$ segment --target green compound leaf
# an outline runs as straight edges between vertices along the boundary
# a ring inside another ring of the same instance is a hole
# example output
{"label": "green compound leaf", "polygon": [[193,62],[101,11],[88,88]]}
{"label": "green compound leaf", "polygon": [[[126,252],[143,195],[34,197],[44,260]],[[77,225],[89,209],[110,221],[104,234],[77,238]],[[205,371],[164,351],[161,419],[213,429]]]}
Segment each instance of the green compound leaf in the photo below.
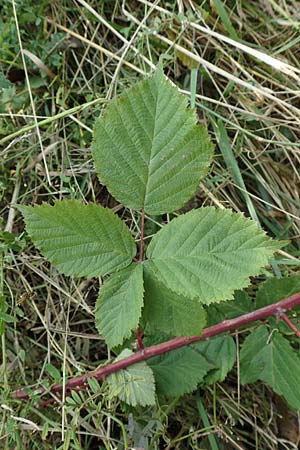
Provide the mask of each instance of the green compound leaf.
{"label": "green compound leaf", "polygon": [[280,278],[282,279],[273,278],[269,279],[261,285],[257,293],[256,300],[256,308],[260,308],[274,303],[292,295],[300,292],[300,276],[295,275],[295,276]]}
{"label": "green compound leaf", "polygon": [[141,315],[141,311],[143,304],[143,269],[142,265],[133,263],[132,265],[118,272],[111,275],[109,279],[105,281],[103,285],[100,289],[100,294],[96,304],[95,319],[96,326],[99,332],[105,339],[109,347],[112,348],[122,343],[125,338],[129,338],[133,329],[137,327]]}
{"label": "green compound leaf", "polygon": [[200,180],[207,173],[213,150],[207,131],[204,127],[196,125],[196,111],[187,109],[187,98],[179,93],[176,87],[166,80],[161,69],[157,70],[154,75],[125,92],[108,106],[104,115],[95,122],[92,150],[96,168],[101,183],[105,184],[112,195],[125,206],[136,209],[143,208],[148,215],[157,215],[179,209],[193,195]]}
{"label": "green compound leaf", "polygon": [[148,271],[144,271],[145,293],[144,307],[143,314],[143,318],[147,325],[147,329],[152,330],[158,330],[177,336],[187,336],[200,335],[206,323],[206,313],[203,307],[198,300],[188,299],[175,293],[162,284],[157,281]]}
{"label": "green compound leaf", "polygon": [[34,243],[48,260],[61,272],[67,275],[82,276],[102,276],[113,271],[121,269],[129,265],[136,254],[136,248],[134,240],[125,224],[110,210],[94,204],[84,205],[74,199],[69,201],[58,201],[52,206],[45,204],[33,207],[25,206],[18,206],[24,217],[27,231]]}
{"label": "green compound leaf", "polygon": [[300,372],[300,358],[290,345],[288,341],[280,333],[274,332],[270,337],[267,326],[261,326],[251,332],[244,342],[241,350],[240,359],[241,384],[253,383],[259,380],[266,382],[277,394],[282,395],[293,409],[300,410],[300,392],[299,388]]}
{"label": "green compound leaf", "polygon": [[201,354],[191,347],[186,347],[152,358],[148,361],[148,365],[152,368],[155,378],[158,392],[169,397],[176,397],[191,392],[196,389],[199,383],[202,382],[208,371],[215,367],[214,365],[207,361]]}
{"label": "green compound leaf", "polygon": [[236,346],[234,341],[232,337],[228,335],[224,336],[220,336],[193,345],[193,348],[202,354],[207,360],[216,365],[214,369],[209,372],[205,378],[205,384],[209,384],[224,380],[233,367],[235,363],[236,359]]}
{"label": "green compound leaf", "polygon": [[184,214],[174,219],[154,236],[147,250],[147,256],[149,260],[145,263],[155,275],[159,281],[178,294],[193,298],[198,298],[200,302],[207,304],[214,302],[231,299],[235,290],[241,289],[249,285],[249,277],[258,274],[262,266],[266,265],[271,255],[283,245],[267,237],[263,231],[259,229],[254,221],[245,218],[242,214],[234,213],[229,210],[218,210],[212,207],[205,207]]}
{"label": "green compound leaf", "polygon": [[[155,404],[155,382],[153,373],[150,367],[145,362],[141,362],[119,371],[108,376],[107,380],[110,386],[110,391],[112,396],[118,396],[119,399],[134,407],[138,405],[145,406]],[[116,361],[129,357],[132,353],[129,349],[125,349],[118,357]]]}

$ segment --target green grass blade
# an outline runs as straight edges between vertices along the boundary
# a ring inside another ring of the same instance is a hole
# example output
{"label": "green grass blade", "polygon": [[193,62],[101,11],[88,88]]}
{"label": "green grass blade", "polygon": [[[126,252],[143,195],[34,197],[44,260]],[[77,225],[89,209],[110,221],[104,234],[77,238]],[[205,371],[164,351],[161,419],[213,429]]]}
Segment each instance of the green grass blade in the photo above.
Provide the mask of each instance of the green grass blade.
{"label": "green grass blade", "polygon": [[231,173],[234,180],[237,185],[241,190],[241,194],[245,201],[251,218],[259,223],[259,220],[254,206],[250,197],[248,193],[241,173],[237,162],[233,152],[231,146],[227,132],[225,127],[222,121],[218,120],[216,124],[213,120],[213,126],[216,133],[217,141],[226,165],[228,169]]}
{"label": "green grass blade", "polygon": [[226,30],[232,39],[239,40],[239,38],[236,32],[233,27],[230,19],[223,5],[223,2],[219,0],[214,0],[214,5]]}
{"label": "green grass blade", "polygon": [[[196,396],[196,402],[199,413],[202,421],[205,428],[209,429],[212,427],[209,423],[208,417],[200,397],[199,391],[197,391]],[[213,433],[209,433],[211,434],[208,434],[208,439],[210,444],[211,450],[219,450],[216,439]]]}
{"label": "green grass blade", "polygon": [[196,100],[197,84],[198,68],[192,68],[191,71],[190,90],[190,106],[191,108],[195,108]]}

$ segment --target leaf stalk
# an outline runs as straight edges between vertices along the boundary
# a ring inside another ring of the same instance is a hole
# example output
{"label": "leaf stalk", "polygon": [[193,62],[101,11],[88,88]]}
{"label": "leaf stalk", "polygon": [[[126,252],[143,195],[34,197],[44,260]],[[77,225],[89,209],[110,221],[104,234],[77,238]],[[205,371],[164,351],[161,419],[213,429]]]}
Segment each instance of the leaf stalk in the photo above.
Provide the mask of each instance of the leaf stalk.
{"label": "leaf stalk", "polygon": [[300,338],[300,333],[299,329],[295,326],[284,312],[282,312],[279,314],[279,318],[283,320],[295,334],[296,336]]}

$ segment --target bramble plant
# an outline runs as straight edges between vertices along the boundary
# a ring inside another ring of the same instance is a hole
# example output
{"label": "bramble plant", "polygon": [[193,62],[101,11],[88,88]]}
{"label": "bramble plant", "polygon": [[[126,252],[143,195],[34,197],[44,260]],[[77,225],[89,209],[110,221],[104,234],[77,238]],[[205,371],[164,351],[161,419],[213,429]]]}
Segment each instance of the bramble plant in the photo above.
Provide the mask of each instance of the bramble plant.
{"label": "bramble plant", "polygon": [[[92,152],[99,180],[121,204],[138,212],[140,218],[139,233],[135,240],[130,230],[122,220],[110,210],[96,204],[85,205],[75,200],[57,201],[54,205],[18,206],[25,219],[27,230],[33,241],[47,259],[62,273],[66,275],[103,278],[95,312],[96,327],[110,348],[119,353],[117,362],[133,354],[130,346],[135,335],[138,348],[142,353],[144,346],[160,343],[174,337],[200,335],[206,324],[215,323],[215,318],[234,317],[237,310],[244,313],[252,309],[252,304],[242,289],[250,285],[249,277],[257,275],[275,251],[284,245],[268,237],[255,222],[229,210],[219,210],[213,207],[202,207],[180,215],[161,227],[153,237],[145,235],[145,220],[179,210],[193,195],[201,179],[207,174],[213,153],[213,146],[205,127],[196,124],[196,111],[187,108],[187,100],[165,77],[160,68],[152,76],[139,83],[111,102],[102,116],[96,120]],[[155,390],[161,395],[177,396],[194,390],[199,383],[205,384],[223,380],[235,363],[236,347],[231,335],[224,335],[155,357],[109,375],[108,380],[112,393],[133,406],[155,404]],[[270,339],[267,325],[259,325],[245,340],[241,355],[241,382],[267,381],[276,392],[285,396],[292,407],[300,408],[299,394],[291,395],[300,378],[300,360],[286,339],[278,333]],[[300,291],[297,279],[287,295]],[[280,369],[279,355],[283,352],[286,358],[284,367]],[[289,389],[285,384],[289,378]]]}

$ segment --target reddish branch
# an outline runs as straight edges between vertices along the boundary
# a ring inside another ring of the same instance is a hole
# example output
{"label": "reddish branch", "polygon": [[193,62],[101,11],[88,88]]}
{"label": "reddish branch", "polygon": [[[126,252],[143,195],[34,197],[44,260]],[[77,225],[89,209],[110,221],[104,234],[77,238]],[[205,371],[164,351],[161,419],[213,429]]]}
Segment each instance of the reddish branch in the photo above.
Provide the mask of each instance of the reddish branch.
{"label": "reddish branch", "polygon": [[[253,321],[261,320],[273,315],[282,318],[286,321],[285,317],[285,312],[290,310],[300,304],[300,293],[291,296],[276,303],[246,314],[230,320],[225,320],[220,323],[204,329],[201,336],[194,336],[189,338],[183,337],[178,337],[157,345],[151,346],[138,351],[129,357],[107,365],[107,366],[100,368],[83,375],[78,376],[69,380],[65,387],[66,391],[78,388],[83,388],[87,387],[87,380],[91,378],[102,380],[111,374],[132,365],[148,359],[168,352],[209,338],[238,328]],[[28,399],[29,397],[22,388],[12,393],[13,398],[18,399]],[[61,393],[63,390],[63,385],[57,384],[50,389],[49,393]],[[45,389],[41,388],[39,390],[40,393],[45,392]]]}
{"label": "reddish branch", "polygon": [[284,312],[282,312],[279,314],[279,318],[281,318],[289,327],[295,333],[297,337],[300,337],[300,333],[299,329],[295,326]]}
{"label": "reddish branch", "polygon": [[144,349],[143,340],[143,334],[141,330],[140,325],[138,325],[136,332],[136,336],[137,346],[138,350],[142,350]]}

